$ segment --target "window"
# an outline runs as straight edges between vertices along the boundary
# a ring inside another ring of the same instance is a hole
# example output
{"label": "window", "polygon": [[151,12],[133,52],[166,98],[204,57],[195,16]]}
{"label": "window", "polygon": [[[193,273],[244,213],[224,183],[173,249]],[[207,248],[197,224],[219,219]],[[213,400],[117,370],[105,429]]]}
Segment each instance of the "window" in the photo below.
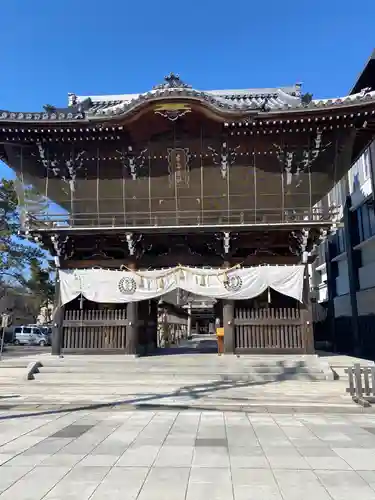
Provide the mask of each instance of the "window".
{"label": "window", "polygon": [[21,333],[22,332],[22,328],[20,327],[18,327],[14,329],[14,333],[16,334],[17,333]]}
{"label": "window", "polygon": [[370,233],[372,237],[375,233],[375,213],[374,206],[372,205],[370,206],[369,207],[369,215]]}
{"label": "window", "polygon": [[337,242],[338,254],[344,253],[346,249],[345,240],[345,236],[344,229],[342,228],[340,228],[337,233]]}
{"label": "window", "polygon": [[331,258],[335,257],[338,255],[342,254],[346,249],[345,236],[344,228],[339,228],[337,232],[332,236],[331,241],[333,244]]}
{"label": "window", "polygon": [[358,228],[359,242],[362,242],[364,238],[363,237],[363,226],[362,211],[360,206],[356,211]]}
{"label": "window", "polygon": [[31,328],[27,327],[24,327],[23,329],[23,333],[25,333],[30,334],[31,332]]}
{"label": "window", "polygon": [[360,209],[362,216],[362,222],[363,240],[366,240],[371,236],[370,231],[370,227],[369,212],[367,204],[363,204]]}
{"label": "window", "polygon": [[367,240],[369,238],[375,234],[375,214],[373,205],[369,203],[365,203],[360,207],[356,210],[358,223],[359,237],[360,242]]}

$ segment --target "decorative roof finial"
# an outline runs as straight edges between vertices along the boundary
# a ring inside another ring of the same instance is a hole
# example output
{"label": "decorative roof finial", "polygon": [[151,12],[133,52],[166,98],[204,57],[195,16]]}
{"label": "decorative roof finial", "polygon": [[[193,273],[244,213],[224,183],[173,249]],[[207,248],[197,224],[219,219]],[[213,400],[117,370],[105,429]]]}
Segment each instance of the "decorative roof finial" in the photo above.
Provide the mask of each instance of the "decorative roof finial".
{"label": "decorative roof finial", "polygon": [[181,80],[179,75],[174,73],[170,73],[170,74],[164,77],[165,82],[161,84],[157,85],[152,88],[155,90],[159,89],[176,88],[191,88],[191,85],[186,84]]}
{"label": "decorative roof finial", "polygon": [[76,106],[78,101],[77,95],[74,93],[68,93],[68,105],[69,107],[74,106]]}
{"label": "decorative roof finial", "polygon": [[301,81],[295,83],[295,94],[297,97],[301,97],[302,93],[302,90],[303,82],[299,82]]}
{"label": "decorative roof finial", "polygon": [[310,104],[313,99],[313,94],[311,93],[306,93],[301,95],[301,100],[302,104],[306,105],[306,106]]}

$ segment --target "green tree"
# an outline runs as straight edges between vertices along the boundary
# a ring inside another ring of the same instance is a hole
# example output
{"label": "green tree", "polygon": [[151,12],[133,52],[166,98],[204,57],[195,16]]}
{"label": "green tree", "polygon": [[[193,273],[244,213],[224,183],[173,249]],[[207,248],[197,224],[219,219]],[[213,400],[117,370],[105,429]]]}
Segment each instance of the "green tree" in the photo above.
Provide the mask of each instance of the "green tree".
{"label": "green tree", "polygon": [[5,289],[12,285],[17,288],[21,286],[25,292],[30,292],[40,299],[41,304],[46,303],[52,296],[53,285],[51,282],[51,272],[53,272],[50,263],[50,257],[40,247],[33,243],[22,237],[21,225],[22,209],[24,207],[19,206],[19,197],[17,194],[15,181],[3,179],[0,182],[0,284],[6,284]]}
{"label": "green tree", "polygon": [[33,258],[30,263],[30,276],[27,282],[27,287],[34,297],[38,310],[42,307],[48,307],[49,304],[53,302],[55,286],[51,279],[51,276],[54,271],[53,266],[46,267],[42,267],[40,262],[37,259]]}

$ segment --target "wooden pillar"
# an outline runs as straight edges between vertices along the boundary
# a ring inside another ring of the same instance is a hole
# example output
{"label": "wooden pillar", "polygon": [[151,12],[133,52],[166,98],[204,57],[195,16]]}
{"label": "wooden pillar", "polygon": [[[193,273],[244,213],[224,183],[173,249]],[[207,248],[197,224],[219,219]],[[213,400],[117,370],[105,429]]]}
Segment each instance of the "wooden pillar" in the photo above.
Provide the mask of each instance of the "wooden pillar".
{"label": "wooden pillar", "polygon": [[156,300],[151,300],[150,303],[150,309],[149,307],[150,315],[150,321],[149,325],[150,329],[150,333],[149,337],[150,347],[153,351],[157,346],[157,339],[158,317],[158,301]]}
{"label": "wooden pillar", "polygon": [[305,270],[303,288],[303,300],[304,304],[301,307],[301,314],[303,323],[305,348],[305,352],[308,354],[314,354],[315,350],[314,340],[313,323],[312,306],[311,299],[309,278],[308,265],[306,265]]}
{"label": "wooden pillar", "polygon": [[349,288],[351,308],[351,321],[352,331],[353,351],[356,356],[360,356],[362,352],[362,340],[360,335],[357,299],[357,292],[359,289],[359,279],[358,270],[360,266],[360,251],[355,251],[352,247],[359,242],[357,218],[355,213],[351,209],[351,195],[347,196],[347,197],[344,209],[344,229],[346,249],[347,263],[349,284]]}
{"label": "wooden pillar", "polygon": [[138,345],[139,347],[138,352],[145,355],[153,351],[156,346],[157,340],[157,302],[152,300],[138,301]]}
{"label": "wooden pillar", "polygon": [[188,305],[188,310],[187,327],[187,338],[191,338],[192,334],[192,306],[190,302]]}
{"label": "wooden pillar", "polygon": [[[235,306],[233,300],[222,300],[222,317],[223,321],[224,333],[224,354],[234,354],[235,343],[234,334],[235,336],[234,319],[234,310]],[[223,262],[223,268],[227,269],[231,267],[231,264],[229,260],[230,256],[228,253],[225,258],[228,259]]]}
{"label": "wooden pillar", "polygon": [[223,326],[223,309],[222,300],[220,299],[218,299],[216,303],[214,305],[215,325],[215,329],[217,327]]}
{"label": "wooden pillar", "polygon": [[[126,331],[126,343],[125,350],[126,354],[137,354],[138,344],[139,340],[138,335],[139,324],[138,326],[138,302],[128,302],[127,305],[127,319],[128,323]],[[136,264],[134,260],[128,264],[129,269],[136,270]]]}
{"label": "wooden pillar", "polygon": [[148,345],[148,341],[149,331],[148,327],[149,319],[149,301],[145,300],[137,303],[138,307],[138,348],[139,346],[138,352],[143,355],[147,353]]}
{"label": "wooden pillar", "polygon": [[54,311],[53,318],[52,341],[52,350],[51,348],[52,355],[60,356],[62,351],[63,339],[63,330],[64,310],[64,306],[61,305],[61,296],[59,274],[57,269],[56,273],[55,288]]}
{"label": "wooden pillar", "polygon": [[223,316],[224,338],[224,354],[233,354],[235,345],[234,338],[234,300],[223,300]]}
{"label": "wooden pillar", "polygon": [[136,354],[138,345],[138,302],[131,302],[127,304],[127,319],[128,323],[126,333],[126,345],[125,350],[126,354]]}

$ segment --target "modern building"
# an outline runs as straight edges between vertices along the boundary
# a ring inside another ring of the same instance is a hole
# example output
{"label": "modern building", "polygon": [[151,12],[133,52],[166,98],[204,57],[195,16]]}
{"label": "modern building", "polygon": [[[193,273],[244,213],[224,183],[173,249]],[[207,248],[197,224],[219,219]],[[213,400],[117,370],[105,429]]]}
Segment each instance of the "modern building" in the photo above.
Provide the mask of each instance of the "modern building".
{"label": "modern building", "polygon": [[[314,349],[308,274],[308,265],[318,245],[334,227],[340,214],[337,206],[330,202],[317,205],[349,169],[375,136],[375,92],[362,88],[343,98],[314,99],[297,84],[289,87],[233,90],[197,90],[170,73],[163,82],[144,92],[133,94],[102,96],[78,96],[70,93],[68,107],[61,109],[48,105],[42,112],[0,111],[0,156],[17,173],[20,202],[24,208],[23,218],[25,235],[34,239],[54,254],[59,271],[57,292],[53,352],[59,354],[61,349],[90,350],[114,349],[130,354],[155,342],[159,300],[181,290],[185,294],[213,299],[215,324],[224,327],[224,352],[311,353]],[[186,322],[186,312],[183,308],[181,318]]]}
{"label": "modern building", "polygon": [[[316,339],[329,341],[335,350],[343,352],[355,352],[374,358],[375,354],[375,216],[374,208],[375,142],[370,142],[371,126],[369,122],[369,144],[361,154],[353,157],[354,162],[347,174],[338,182],[316,207],[334,206],[338,208],[336,229],[320,246],[317,251],[317,258],[313,265],[312,283],[314,292],[318,305],[314,307]],[[352,93],[360,91],[365,92],[375,88],[375,51],[354,86]]]}

